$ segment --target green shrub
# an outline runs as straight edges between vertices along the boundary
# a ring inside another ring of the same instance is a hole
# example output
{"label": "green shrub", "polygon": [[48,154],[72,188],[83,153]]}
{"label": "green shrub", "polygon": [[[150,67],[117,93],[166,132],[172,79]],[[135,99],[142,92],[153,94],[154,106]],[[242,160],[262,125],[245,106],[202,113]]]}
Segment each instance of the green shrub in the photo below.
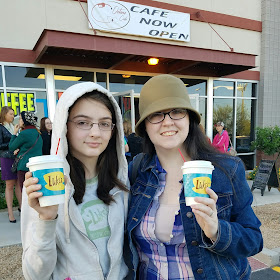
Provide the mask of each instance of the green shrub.
{"label": "green shrub", "polygon": [[256,149],[262,151],[266,154],[268,155],[272,155],[280,151],[280,128],[277,126],[273,127],[266,127],[262,128],[258,127],[256,129],[256,140],[252,142],[251,143],[253,149]]}

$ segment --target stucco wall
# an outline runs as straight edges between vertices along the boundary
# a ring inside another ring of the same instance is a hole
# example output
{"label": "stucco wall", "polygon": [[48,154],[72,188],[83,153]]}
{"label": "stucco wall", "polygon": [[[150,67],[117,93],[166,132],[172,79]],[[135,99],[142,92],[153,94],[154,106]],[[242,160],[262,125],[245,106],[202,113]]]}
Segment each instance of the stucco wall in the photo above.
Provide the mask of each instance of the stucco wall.
{"label": "stucco wall", "polygon": [[[0,47],[24,49],[33,49],[40,35],[44,29],[56,30],[70,32],[86,34],[93,34],[92,30],[89,29],[87,20],[80,6],[78,1],[62,0],[16,0],[12,1],[0,0],[0,6],[4,8],[5,12],[1,14],[0,21],[0,26],[7,26],[0,29]],[[230,5],[222,0],[215,0],[181,1],[177,0],[173,1],[161,1],[161,2],[174,4],[232,15],[250,18],[259,21],[261,12],[257,0],[246,0],[244,5],[244,0],[231,1]],[[246,30],[217,25],[213,24],[213,26],[226,42],[233,48],[235,52],[260,55],[260,48],[261,36],[260,32]],[[228,51],[230,50],[210,27],[207,23],[195,21],[191,21],[191,41],[188,43],[163,40],[156,40],[158,42],[165,44],[170,44],[183,45],[192,47]],[[128,38],[135,40],[138,37],[107,33],[103,33],[99,32],[96,34],[104,36]],[[152,38],[143,38],[140,40],[151,41],[156,41]],[[87,12],[87,4],[82,2],[83,7]]]}
{"label": "stucco wall", "polygon": [[261,69],[258,103],[259,101],[258,112],[258,126],[262,127],[269,126],[280,125],[280,106],[279,108],[280,100],[280,59],[280,4],[279,0],[262,0],[262,12],[263,28],[261,44],[261,64],[260,71]]}

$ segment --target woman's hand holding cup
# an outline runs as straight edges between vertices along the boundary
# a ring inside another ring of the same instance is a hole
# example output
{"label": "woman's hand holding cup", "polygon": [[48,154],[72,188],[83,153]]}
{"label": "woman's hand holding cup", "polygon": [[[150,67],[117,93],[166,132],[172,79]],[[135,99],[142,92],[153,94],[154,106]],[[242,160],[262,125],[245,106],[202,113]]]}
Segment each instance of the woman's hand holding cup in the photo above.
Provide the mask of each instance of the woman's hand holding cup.
{"label": "woman's hand holding cup", "polygon": [[32,177],[32,173],[31,172],[27,172],[25,176],[24,186],[25,186],[28,199],[29,206],[38,212],[39,214],[40,219],[45,220],[52,220],[56,218],[58,210],[58,205],[47,206],[45,207],[41,207],[38,199],[43,195],[40,191],[40,190],[42,186],[38,184],[38,178]]}
{"label": "woman's hand holding cup", "polygon": [[216,241],[218,232],[218,221],[216,205],[218,198],[217,194],[210,188],[207,188],[206,191],[210,197],[211,198],[201,197],[196,197],[195,200],[198,204],[192,204],[191,207],[194,214],[198,223],[206,236],[213,241]]}

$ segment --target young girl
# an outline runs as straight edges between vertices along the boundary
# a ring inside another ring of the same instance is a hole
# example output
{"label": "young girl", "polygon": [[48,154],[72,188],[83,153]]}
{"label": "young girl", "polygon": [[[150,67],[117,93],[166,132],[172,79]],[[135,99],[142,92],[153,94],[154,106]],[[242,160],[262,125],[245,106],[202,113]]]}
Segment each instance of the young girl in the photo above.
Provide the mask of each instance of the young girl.
{"label": "young girl", "polygon": [[75,84],[64,92],[57,105],[53,125],[52,145],[51,154],[55,154],[59,139],[58,155],[64,159],[64,172],[67,178],[65,200],[64,205],[44,207],[39,206],[38,199],[41,195],[40,190],[41,186],[36,184],[38,178],[31,178],[30,172],[25,182],[26,190],[23,197],[22,232],[23,256],[23,270],[25,279],[53,279],[57,280],[68,279],[95,280],[104,279],[124,279],[128,270],[123,260],[123,240],[125,217],[125,199],[127,191],[125,184],[127,180],[127,165],[124,153],[124,140],[121,115],[117,102],[107,90],[92,82]]}
{"label": "young girl", "polygon": [[[137,156],[129,166],[129,175],[131,182],[131,193],[127,224],[127,230],[131,254],[130,258],[135,278],[142,280],[149,279],[160,279],[178,280],[182,279],[233,280],[250,278],[250,268],[247,257],[258,253],[262,248],[262,236],[259,228],[260,224],[251,207],[252,195],[245,178],[244,165],[238,157],[232,157],[218,153],[209,143],[199,127],[200,119],[199,113],[192,108],[184,83],[178,78],[168,75],[160,75],[150,79],[143,87],[141,91],[139,105],[140,119],[136,125],[136,133],[145,138],[144,148],[146,153],[137,168]],[[185,160],[202,160],[211,161],[215,168],[213,172],[211,189],[207,187],[208,198],[198,197],[194,199],[198,203],[186,207],[182,181],[182,173],[181,168],[183,161],[178,149],[181,151]]]}

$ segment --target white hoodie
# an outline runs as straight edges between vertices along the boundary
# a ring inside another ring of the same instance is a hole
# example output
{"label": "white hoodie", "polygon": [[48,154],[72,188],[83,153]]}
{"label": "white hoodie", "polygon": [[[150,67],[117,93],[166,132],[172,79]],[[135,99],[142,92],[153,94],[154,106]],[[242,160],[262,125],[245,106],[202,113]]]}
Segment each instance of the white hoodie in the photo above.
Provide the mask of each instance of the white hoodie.
{"label": "white hoodie", "polygon": [[[104,278],[101,266],[99,260],[99,255],[96,247],[88,237],[85,228],[80,212],[73,198],[74,187],[70,179],[70,168],[66,158],[68,152],[68,148],[66,136],[67,130],[68,109],[77,99],[85,93],[96,90],[108,96],[115,109],[116,119],[116,124],[118,132],[116,141],[119,166],[118,178],[125,184],[128,182],[127,175],[127,164],[124,153],[124,140],[122,124],[122,116],[118,105],[113,96],[105,89],[97,84],[90,82],[75,84],[69,88],[64,92],[57,105],[53,125],[51,154],[55,154],[59,137],[60,143],[58,151],[58,155],[64,159],[64,172],[68,179],[65,189],[65,203],[59,205],[57,220],[46,221],[40,220],[37,212],[28,205],[28,199],[25,190],[23,190],[23,197],[21,225],[23,252],[22,262],[24,275],[25,279],[40,280],[46,280],[50,279],[59,280],[99,280]],[[122,254],[123,252],[124,226],[127,208],[127,194],[116,187],[110,191],[115,201],[111,203],[109,207],[108,220],[110,228],[112,234],[109,239],[107,248],[110,258],[110,268],[106,280],[120,280],[125,278],[128,270],[124,262]]]}

